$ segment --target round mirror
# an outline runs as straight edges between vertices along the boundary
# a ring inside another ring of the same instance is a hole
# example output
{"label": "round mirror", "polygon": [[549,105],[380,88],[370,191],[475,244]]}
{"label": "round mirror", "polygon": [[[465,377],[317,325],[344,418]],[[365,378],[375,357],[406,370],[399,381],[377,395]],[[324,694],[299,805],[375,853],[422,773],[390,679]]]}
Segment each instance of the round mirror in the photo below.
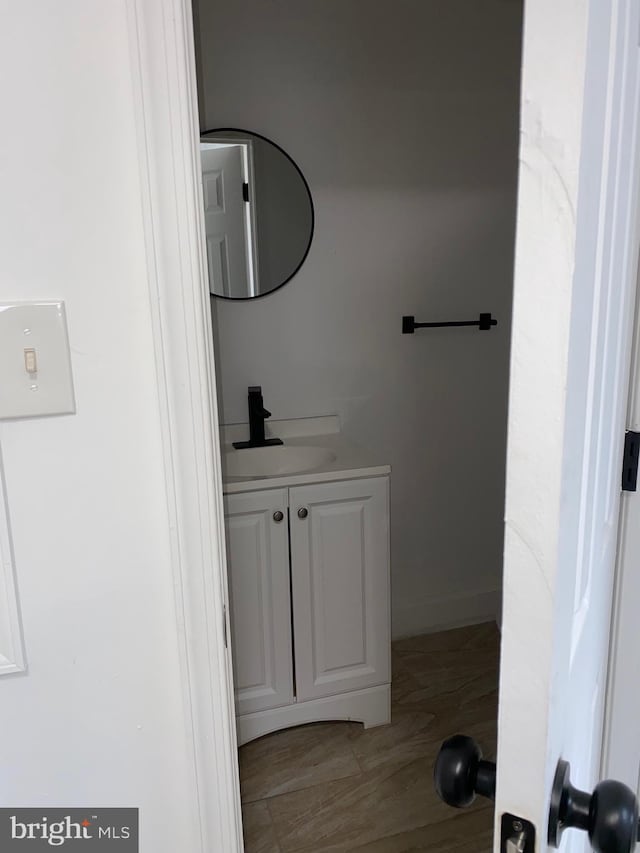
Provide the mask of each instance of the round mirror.
{"label": "round mirror", "polygon": [[259,134],[234,128],[223,128],[202,132],[200,144],[210,293],[223,298],[244,299],[266,295],[289,281],[299,269],[307,256],[311,243],[314,225],[314,213],[310,190],[302,173],[290,156],[277,145]]}

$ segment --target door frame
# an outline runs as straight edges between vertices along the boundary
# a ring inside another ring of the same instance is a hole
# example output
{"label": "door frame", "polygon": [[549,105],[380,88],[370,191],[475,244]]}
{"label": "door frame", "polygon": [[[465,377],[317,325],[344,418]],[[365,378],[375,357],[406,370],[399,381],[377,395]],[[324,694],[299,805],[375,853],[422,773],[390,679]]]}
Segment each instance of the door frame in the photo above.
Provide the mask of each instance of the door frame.
{"label": "door frame", "polygon": [[199,129],[191,0],[125,0],[129,35],[133,97],[137,134],[141,199],[158,394],[160,408],[167,499],[170,522],[175,601],[178,618],[183,701],[199,821],[199,853],[243,853],[243,844],[231,655],[225,639],[229,629],[220,445],[218,440],[213,341],[202,210],[203,202],[200,175]]}

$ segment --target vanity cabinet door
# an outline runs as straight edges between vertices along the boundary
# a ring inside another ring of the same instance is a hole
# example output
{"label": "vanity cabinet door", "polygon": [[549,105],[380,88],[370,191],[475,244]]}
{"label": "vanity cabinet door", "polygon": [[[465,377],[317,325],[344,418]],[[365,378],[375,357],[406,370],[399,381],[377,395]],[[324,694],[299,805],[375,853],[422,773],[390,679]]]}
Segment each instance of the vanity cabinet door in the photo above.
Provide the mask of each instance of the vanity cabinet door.
{"label": "vanity cabinet door", "polygon": [[302,701],[382,684],[390,682],[389,518],[388,505],[388,477],[333,483],[324,483],[290,489],[293,614],[297,700]]}
{"label": "vanity cabinet door", "polygon": [[225,516],[230,604],[231,640],[237,714],[244,714],[291,704],[293,700],[293,683],[289,555],[287,512],[288,492],[284,489],[228,495],[225,499]]}

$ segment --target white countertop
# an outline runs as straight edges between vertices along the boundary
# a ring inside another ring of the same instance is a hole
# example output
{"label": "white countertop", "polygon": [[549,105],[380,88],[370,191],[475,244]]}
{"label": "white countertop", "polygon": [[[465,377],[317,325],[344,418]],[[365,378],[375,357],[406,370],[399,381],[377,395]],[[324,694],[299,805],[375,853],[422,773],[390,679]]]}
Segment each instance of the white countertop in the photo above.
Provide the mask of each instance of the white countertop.
{"label": "white countertop", "polygon": [[223,473],[223,490],[225,494],[245,492],[268,488],[277,488],[314,483],[388,475],[392,469],[389,464],[381,464],[368,453],[344,438],[340,431],[337,415],[320,417],[266,422],[266,436],[282,438],[285,446],[312,446],[329,449],[335,458],[312,470],[289,474],[243,477],[228,477],[225,470],[225,454],[242,454],[243,450],[234,449],[231,442],[248,439],[248,424],[225,425],[221,427],[221,438]]}

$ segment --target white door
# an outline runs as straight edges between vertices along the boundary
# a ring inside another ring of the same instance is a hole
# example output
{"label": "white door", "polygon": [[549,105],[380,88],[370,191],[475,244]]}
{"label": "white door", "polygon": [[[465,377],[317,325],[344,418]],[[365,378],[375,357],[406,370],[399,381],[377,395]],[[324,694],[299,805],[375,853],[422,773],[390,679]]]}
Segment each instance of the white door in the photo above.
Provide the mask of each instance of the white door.
{"label": "white door", "polygon": [[290,489],[292,584],[297,701],[302,701],[390,682],[388,478],[383,477],[338,483],[317,484]]}
{"label": "white door", "polygon": [[[638,0],[540,0],[525,6],[520,165],[508,441],[504,593],[496,811],[496,851],[501,814],[510,813],[532,820],[537,830],[537,850],[546,850],[550,792],[559,758],[571,762],[571,783],[589,792],[601,777],[602,734],[621,483],[621,470],[638,252]],[[586,833],[570,829],[560,842],[565,851],[589,851]]]}
{"label": "white door", "polygon": [[293,673],[291,631],[291,607],[289,575],[289,553],[287,523],[287,489],[228,495],[225,500],[225,518],[230,606],[231,638],[237,714],[244,714],[290,704],[293,700]]}
{"label": "white door", "polygon": [[207,255],[211,292],[230,297],[245,297],[252,293],[251,273],[244,194],[245,172],[242,146],[202,142],[200,146],[201,156]]}

